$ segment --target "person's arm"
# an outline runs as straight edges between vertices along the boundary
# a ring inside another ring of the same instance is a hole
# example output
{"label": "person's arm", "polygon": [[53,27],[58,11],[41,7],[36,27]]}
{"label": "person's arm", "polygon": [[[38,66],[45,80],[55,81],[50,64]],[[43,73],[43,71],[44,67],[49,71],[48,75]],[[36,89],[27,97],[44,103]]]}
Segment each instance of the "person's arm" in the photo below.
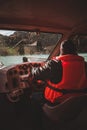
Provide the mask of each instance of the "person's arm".
{"label": "person's arm", "polygon": [[49,79],[50,80],[55,83],[57,83],[61,80],[62,74],[62,68],[61,61],[58,61],[50,60],[46,62],[43,66],[39,67],[33,67],[31,70],[31,74],[33,78],[33,80],[44,80],[45,81]]}

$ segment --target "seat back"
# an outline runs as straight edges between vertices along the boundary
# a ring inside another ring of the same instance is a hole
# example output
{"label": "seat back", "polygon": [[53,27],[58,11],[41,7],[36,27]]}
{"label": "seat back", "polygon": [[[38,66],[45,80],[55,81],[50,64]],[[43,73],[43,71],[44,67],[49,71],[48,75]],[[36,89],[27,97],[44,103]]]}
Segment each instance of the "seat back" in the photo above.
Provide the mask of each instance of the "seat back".
{"label": "seat back", "polygon": [[60,122],[58,123],[63,123],[68,122],[76,118],[80,113],[84,107],[87,107],[87,94],[78,94],[74,95],[76,94],[73,94],[69,95],[69,97],[67,96],[65,96],[65,101],[63,96],[63,102],[61,99],[61,103],[58,103],[60,104],[54,106],[50,106],[47,104],[44,105],[43,108],[44,113],[50,120]]}

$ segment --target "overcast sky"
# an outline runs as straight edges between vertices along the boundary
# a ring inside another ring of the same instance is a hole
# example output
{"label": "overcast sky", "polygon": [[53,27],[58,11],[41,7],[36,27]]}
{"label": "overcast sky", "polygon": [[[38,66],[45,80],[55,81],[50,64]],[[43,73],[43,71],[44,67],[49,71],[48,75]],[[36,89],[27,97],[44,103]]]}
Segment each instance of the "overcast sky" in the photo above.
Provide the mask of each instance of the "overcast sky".
{"label": "overcast sky", "polygon": [[0,34],[9,36],[10,35],[14,33],[14,31],[2,30],[0,30]]}

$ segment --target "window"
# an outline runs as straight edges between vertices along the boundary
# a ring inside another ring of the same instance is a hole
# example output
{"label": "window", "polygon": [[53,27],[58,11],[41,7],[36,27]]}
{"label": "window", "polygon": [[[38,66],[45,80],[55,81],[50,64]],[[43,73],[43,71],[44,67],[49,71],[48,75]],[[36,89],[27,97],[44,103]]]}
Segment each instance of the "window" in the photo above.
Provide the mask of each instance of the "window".
{"label": "window", "polygon": [[23,57],[27,57],[29,62],[30,61],[35,62],[42,61],[46,60],[51,53],[53,49],[56,45],[60,39],[62,35],[60,34],[49,33],[45,33],[39,32],[41,33],[36,32],[22,31],[18,31],[0,30],[1,34],[0,32],[0,62],[1,62],[6,66],[14,64],[17,64],[23,62]]}
{"label": "window", "polygon": [[75,35],[73,38],[75,45],[76,43],[77,49],[77,53],[85,58],[86,62],[87,60],[87,35]]}

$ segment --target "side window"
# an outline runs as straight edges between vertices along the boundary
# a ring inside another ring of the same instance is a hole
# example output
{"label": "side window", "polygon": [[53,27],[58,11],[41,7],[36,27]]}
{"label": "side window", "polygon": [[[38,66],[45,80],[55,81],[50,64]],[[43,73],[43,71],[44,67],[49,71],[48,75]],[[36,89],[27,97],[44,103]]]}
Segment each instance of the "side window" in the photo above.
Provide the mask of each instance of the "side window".
{"label": "side window", "polygon": [[77,35],[73,37],[74,43],[76,44],[77,48],[77,53],[85,58],[85,61],[87,61],[87,35]]}

